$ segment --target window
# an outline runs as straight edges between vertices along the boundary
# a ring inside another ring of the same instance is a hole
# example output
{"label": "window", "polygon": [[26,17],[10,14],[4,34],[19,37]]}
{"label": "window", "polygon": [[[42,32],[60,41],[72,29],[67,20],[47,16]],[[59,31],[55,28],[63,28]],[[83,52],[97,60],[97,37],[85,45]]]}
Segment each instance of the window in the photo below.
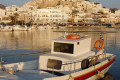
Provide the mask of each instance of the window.
{"label": "window", "polygon": [[59,52],[66,53],[73,54],[74,44],[64,43],[62,43],[54,42],[54,52]]}
{"label": "window", "polygon": [[18,10],[16,7],[16,12]]}

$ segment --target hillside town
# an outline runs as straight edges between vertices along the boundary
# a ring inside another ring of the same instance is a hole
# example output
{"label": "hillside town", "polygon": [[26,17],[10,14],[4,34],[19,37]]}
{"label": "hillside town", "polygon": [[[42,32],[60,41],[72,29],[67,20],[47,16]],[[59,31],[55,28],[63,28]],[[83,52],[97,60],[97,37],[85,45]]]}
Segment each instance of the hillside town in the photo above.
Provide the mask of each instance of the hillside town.
{"label": "hillside town", "polygon": [[12,5],[13,6],[8,6],[4,9],[0,9],[0,23],[3,24],[9,24],[13,25],[18,24],[38,24],[36,25],[45,24],[53,24],[55,23],[60,25],[61,24],[71,24],[73,22],[77,24],[86,23],[92,24],[103,23],[110,23],[115,24],[120,22],[120,10],[119,10],[115,8],[108,9],[108,8],[102,6],[102,4],[95,2],[91,2],[87,0],[64,0],[60,1],[55,5],[57,6],[48,6],[44,8],[42,8],[38,5],[31,5],[34,4],[38,4],[38,1],[32,1],[27,3],[22,6]]}

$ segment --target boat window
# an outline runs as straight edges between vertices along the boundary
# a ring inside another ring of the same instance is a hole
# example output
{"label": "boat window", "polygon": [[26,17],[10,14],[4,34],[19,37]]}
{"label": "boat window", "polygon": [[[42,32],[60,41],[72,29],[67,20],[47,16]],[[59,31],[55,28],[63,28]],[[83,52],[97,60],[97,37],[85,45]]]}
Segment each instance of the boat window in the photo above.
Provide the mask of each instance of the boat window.
{"label": "boat window", "polygon": [[64,43],[62,43],[54,42],[54,52],[59,52],[66,53],[73,54],[74,44]]}

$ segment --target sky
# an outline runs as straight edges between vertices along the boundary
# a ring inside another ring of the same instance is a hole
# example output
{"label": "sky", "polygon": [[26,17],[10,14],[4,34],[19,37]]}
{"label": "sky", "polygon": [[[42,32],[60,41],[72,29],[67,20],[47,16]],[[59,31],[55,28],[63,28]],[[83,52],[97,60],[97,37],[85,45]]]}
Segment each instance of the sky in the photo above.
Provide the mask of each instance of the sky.
{"label": "sky", "polygon": [[29,1],[32,1],[30,0],[0,0],[0,4],[2,4],[6,6],[16,5],[21,6],[25,3]]}
{"label": "sky", "polygon": [[[95,1],[100,3],[107,8],[116,8],[120,9],[120,0],[89,0],[91,1]],[[2,4],[6,6],[16,5],[21,6],[25,3],[29,1],[32,1],[30,0],[0,0],[0,4]]]}
{"label": "sky", "polygon": [[100,3],[107,8],[116,8],[120,9],[120,0],[92,0],[90,1],[95,1]]}

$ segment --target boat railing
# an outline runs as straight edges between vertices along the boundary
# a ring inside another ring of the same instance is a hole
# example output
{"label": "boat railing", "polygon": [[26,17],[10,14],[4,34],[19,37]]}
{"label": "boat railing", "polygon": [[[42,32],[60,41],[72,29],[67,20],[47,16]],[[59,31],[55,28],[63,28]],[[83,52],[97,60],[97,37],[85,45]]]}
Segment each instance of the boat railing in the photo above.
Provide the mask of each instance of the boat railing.
{"label": "boat railing", "polygon": [[26,56],[30,56],[29,55],[33,57],[35,57],[37,55],[46,54],[44,53],[49,53],[50,51],[51,50],[47,50],[45,51],[44,51],[33,53],[20,54],[10,55],[0,55],[1,59],[0,57],[2,63],[10,63],[8,62],[9,60],[7,59],[11,59],[12,61],[12,63],[19,62],[24,62],[24,58],[25,60]]}
{"label": "boat railing", "polygon": [[[76,71],[77,69],[76,70],[77,63],[79,63],[81,64],[81,69],[85,69],[91,66],[94,66],[99,63],[103,61],[104,61],[110,57],[112,56],[110,56],[106,57],[104,52],[103,54],[102,52],[102,54],[91,56],[90,56],[87,58],[73,61],[64,61],[62,65],[63,66],[63,70],[65,66],[69,66],[69,71],[71,72],[72,71]],[[100,57],[103,56],[102,58]],[[79,65],[80,64],[78,64],[78,65]],[[85,66],[84,67],[84,65],[85,65]],[[83,66],[83,67],[82,68],[82,66]]]}
{"label": "boat railing", "polygon": [[[62,65],[70,64],[82,62],[84,59],[80,59],[79,60],[69,61],[64,61]],[[86,58],[85,59],[89,59],[90,60],[96,57],[99,58],[99,56],[103,55],[106,55],[104,53],[102,54],[97,55],[93,56],[88,56],[90,57]],[[104,56],[103,60],[105,60],[105,56]]]}

